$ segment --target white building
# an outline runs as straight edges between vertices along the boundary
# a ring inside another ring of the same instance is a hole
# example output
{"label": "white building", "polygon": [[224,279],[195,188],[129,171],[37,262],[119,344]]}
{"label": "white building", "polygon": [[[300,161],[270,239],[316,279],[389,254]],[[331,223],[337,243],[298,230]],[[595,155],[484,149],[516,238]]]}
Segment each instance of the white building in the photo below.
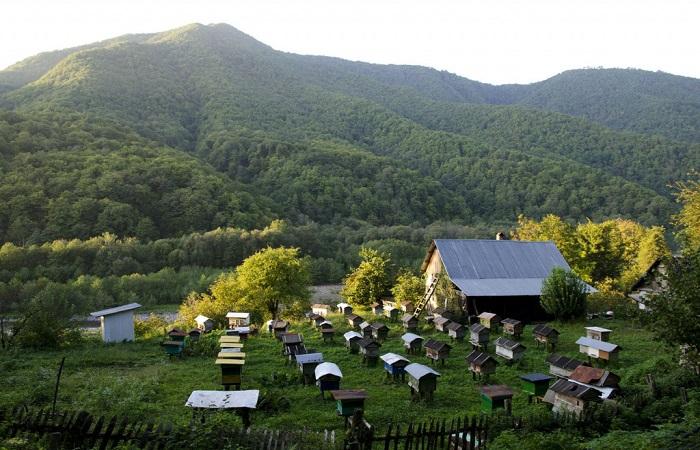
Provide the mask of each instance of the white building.
{"label": "white building", "polygon": [[134,324],[133,311],[141,306],[138,302],[98,311],[90,313],[91,316],[99,318],[101,323],[101,333],[104,342],[113,342],[134,341]]}

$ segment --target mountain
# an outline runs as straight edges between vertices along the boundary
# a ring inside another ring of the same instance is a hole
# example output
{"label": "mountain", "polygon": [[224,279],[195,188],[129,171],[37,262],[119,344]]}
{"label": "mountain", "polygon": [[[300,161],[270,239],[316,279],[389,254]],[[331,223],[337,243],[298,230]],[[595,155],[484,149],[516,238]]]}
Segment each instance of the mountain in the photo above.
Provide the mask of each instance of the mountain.
{"label": "mountain", "polygon": [[[639,71],[577,71],[527,86],[493,86],[424,67],[378,65],[279,52],[228,25],[192,25],[162,33],[128,36],[72,49],[38,55],[0,72],[0,105],[10,112],[0,115],[0,193],[12,199],[14,207],[0,211],[0,240],[39,241],[59,237],[85,237],[103,231],[154,238],[224,226],[254,226],[277,217],[296,223],[339,224],[352,219],[376,226],[409,225],[416,228],[441,221],[475,224],[509,224],[521,213],[532,216],[554,213],[572,219],[626,216],[647,223],[665,223],[675,209],[667,185],[683,178],[689,168],[700,166],[700,146],[694,137],[697,80]],[[598,92],[616,91],[618,95],[586,96],[599,77]],[[640,87],[616,88],[634,78]],[[78,205],[83,198],[91,199],[90,206]],[[666,105],[656,111],[650,104]]]}

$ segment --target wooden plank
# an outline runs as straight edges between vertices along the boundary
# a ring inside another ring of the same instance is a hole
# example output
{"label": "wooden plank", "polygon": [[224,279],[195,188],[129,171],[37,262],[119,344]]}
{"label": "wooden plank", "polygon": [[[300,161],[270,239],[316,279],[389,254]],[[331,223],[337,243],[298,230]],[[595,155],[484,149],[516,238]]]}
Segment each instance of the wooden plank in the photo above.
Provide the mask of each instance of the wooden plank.
{"label": "wooden plank", "polygon": [[113,435],[112,443],[112,447],[116,447],[119,442],[125,438],[126,429],[129,423],[127,417],[123,417],[120,422],[116,432]]}
{"label": "wooden plank", "polygon": [[90,433],[88,433],[87,440],[87,444],[88,448],[93,448],[99,436],[103,426],[104,422],[104,416],[100,416]]}
{"label": "wooden plank", "polygon": [[100,438],[101,440],[99,450],[106,450],[111,438],[113,432],[117,423],[117,417],[113,416],[110,420]]}

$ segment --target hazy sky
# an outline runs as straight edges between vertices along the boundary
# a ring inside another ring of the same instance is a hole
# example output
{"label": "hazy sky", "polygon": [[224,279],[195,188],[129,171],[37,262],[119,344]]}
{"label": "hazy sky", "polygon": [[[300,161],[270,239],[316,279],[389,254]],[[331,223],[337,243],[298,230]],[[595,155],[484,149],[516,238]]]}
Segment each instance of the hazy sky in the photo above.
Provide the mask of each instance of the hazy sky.
{"label": "hazy sky", "polygon": [[700,78],[700,3],[696,0],[486,0],[479,1],[407,0],[314,0],[304,1],[282,0],[199,0],[195,1],[169,0],[4,0],[0,6],[0,69],[37,52],[79,45],[128,33],[161,31],[191,23],[228,23],[277,49],[297,53],[327,55],[379,63],[417,64],[447,70],[469,78],[492,83],[532,82],[546,78],[564,70],[589,66],[632,67],[663,71]]}

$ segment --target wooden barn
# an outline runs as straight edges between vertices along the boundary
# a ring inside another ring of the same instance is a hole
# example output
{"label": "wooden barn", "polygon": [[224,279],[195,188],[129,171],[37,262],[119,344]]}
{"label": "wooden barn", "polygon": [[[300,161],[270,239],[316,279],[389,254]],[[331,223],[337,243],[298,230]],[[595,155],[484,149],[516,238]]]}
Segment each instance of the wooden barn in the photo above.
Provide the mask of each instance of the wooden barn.
{"label": "wooden barn", "polygon": [[412,363],[403,368],[409,377],[408,384],[410,386],[413,400],[426,399],[424,400],[430,401],[433,399],[434,393],[437,387],[437,378],[441,375],[437,372],[428,366],[416,363]]}
{"label": "wooden barn", "polygon": [[496,372],[496,370],[498,363],[492,356],[487,353],[475,350],[467,355],[466,360],[469,367],[469,370],[472,374],[473,380],[480,379],[488,380],[490,375]]}
{"label": "wooden barn", "polygon": [[431,363],[440,362],[444,365],[445,359],[449,357],[449,354],[452,347],[448,344],[443,342],[431,339],[428,339],[423,345],[426,353],[426,357],[431,358]]}
{"label": "wooden barn", "polygon": [[421,350],[424,339],[420,336],[416,334],[412,333],[405,333],[401,338],[404,344],[405,349],[407,354],[419,354]]}
{"label": "wooden barn", "polygon": [[413,331],[417,330],[418,326],[418,318],[417,318],[411,314],[405,314],[402,318],[402,323],[403,327],[407,332],[409,331]]}
{"label": "wooden barn", "polygon": [[545,324],[537,324],[533,329],[533,333],[534,339],[538,348],[539,348],[540,344],[544,345],[545,349],[551,348],[552,352],[556,346],[558,342],[558,338],[560,333],[555,329]]}
{"label": "wooden barn", "polygon": [[101,333],[103,341],[108,343],[129,341],[133,341],[135,336],[134,331],[134,310],[141,307],[137,302],[125,305],[106,309],[90,313],[91,317],[96,317],[100,319]]}
{"label": "wooden barn", "polygon": [[[569,271],[570,268],[553,242],[540,242],[497,240],[437,239],[431,243],[421,268],[426,280],[426,291],[436,277],[447,277],[460,296],[462,311],[470,316],[477,316],[485,310],[503,317],[509,317],[527,321],[547,319],[547,315],[540,305],[540,298],[543,280],[549,276],[553,268],[559,267]],[[431,305],[435,307],[440,306],[443,300],[434,294],[431,297]]]}
{"label": "wooden barn", "polygon": [[582,361],[554,353],[547,357],[546,362],[549,363],[549,370],[552,375],[563,378],[568,378],[575,369],[581,365],[589,365]]}
{"label": "wooden barn", "polygon": [[544,402],[552,404],[553,406],[552,410],[557,413],[561,412],[579,415],[585,411],[591,403],[600,401],[599,393],[595,389],[570,381],[564,379],[560,379],[551,385],[544,397]]}
{"label": "wooden barn", "polygon": [[504,337],[500,337],[495,341],[496,353],[499,356],[505,359],[509,362],[516,362],[521,360],[525,353],[526,347],[516,341],[508,339]]}

